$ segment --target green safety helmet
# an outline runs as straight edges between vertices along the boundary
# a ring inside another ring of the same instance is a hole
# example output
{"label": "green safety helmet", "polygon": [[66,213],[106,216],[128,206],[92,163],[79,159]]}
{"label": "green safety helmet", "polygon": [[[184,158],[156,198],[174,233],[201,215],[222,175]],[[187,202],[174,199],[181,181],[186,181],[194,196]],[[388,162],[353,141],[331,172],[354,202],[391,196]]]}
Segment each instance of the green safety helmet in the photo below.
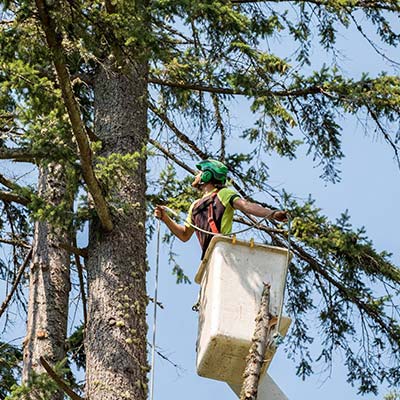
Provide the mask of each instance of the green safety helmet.
{"label": "green safety helmet", "polygon": [[208,159],[209,160],[204,160],[195,165],[202,173],[201,178],[201,182],[206,183],[210,182],[212,179],[220,183],[225,184],[228,172],[228,168],[221,162],[216,160]]}

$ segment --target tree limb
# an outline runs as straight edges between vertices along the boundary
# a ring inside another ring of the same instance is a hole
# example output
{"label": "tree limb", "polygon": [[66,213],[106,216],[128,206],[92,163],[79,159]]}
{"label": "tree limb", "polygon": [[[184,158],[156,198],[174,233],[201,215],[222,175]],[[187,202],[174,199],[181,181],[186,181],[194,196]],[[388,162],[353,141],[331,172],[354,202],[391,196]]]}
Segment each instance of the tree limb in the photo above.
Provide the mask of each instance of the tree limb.
{"label": "tree limb", "polygon": [[[88,318],[87,317],[87,304],[85,286],[84,282],[83,269],[82,264],[81,264],[79,255],[76,252],[74,255],[76,267],[77,267],[81,295],[82,301],[84,321],[84,332],[86,332]],[[76,238],[75,236],[73,240],[74,242],[74,247],[77,248],[77,243]],[[87,251],[85,251],[86,255],[87,258]],[[83,249],[79,249],[77,250],[81,250]]]}
{"label": "tree limb", "polygon": [[30,259],[32,255],[32,247],[31,247],[26,256],[18,271],[14,281],[11,289],[6,298],[3,302],[0,308],[0,318],[8,306],[11,300],[13,295],[17,289],[17,288],[22,277],[25,269],[28,264]]}
{"label": "tree limb", "polygon": [[44,0],[35,0],[42,26],[44,30],[48,46],[51,51],[53,56],[53,60],[62,92],[62,96],[70,118],[72,129],[78,145],[82,172],[89,191],[92,196],[101,224],[106,231],[111,231],[113,227],[110,211],[104,197],[99,183],[94,173],[92,165],[92,152],[89,145],[86,129],[82,120],[79,105],[74,95],[70,77],[66,64],[66,58],[63,47],[61,34],[57,33],[55,24],[49,13],[48,7]]}
{"label": "tree limb", "polygon": [[[399,3],[395,1],[391,2],[367,1],[360,0],[356,1],[349,0],[346,2],[340,3],[341,8],[351,7],[352,9],[356,8],[369,9],[374,9],[385,10],[395,12],[399,12],[400,8]],[[323,0],[229,0],[233,4],[239,4],[262,3],[293,3],[313,4],[319,6],[328,6],[332,5],[331,2]]]}
{"label": "tree limb", "polygon": [[15,190],[18,186],[13,182],[4,176],[5,175],[0,174],[0,184],[1,184],[6,187],[12,190]]}
{"label": "tree limb", "polygon": [[323,88],[319,86],[311,86],[305,89],[287,90],[275,90],[255,89],[250,91],[246,91],[238,89],[222,87],[207,86],[196,83],[177,82],[173,81],[164,80],[154,77],[149,77],[147,82],[154,84],[176,88],[190,90],[227,95],[241,95],[245,96],[258,95],[267,95],[281,97],[300,96],[304,96],[312,94],[320,94],[318,93],[326,94]]}
{"label": "tree limb", "polygon": [[378,116],[376,114],[369,105],[366,105],[367,109],[372,118],[383,135],[386,141],[392,148],[394,152],[398,167],[400,168],[399,148],[386,131],[379,120]]}
{"label": "tree limb", "polygon": [[[314,271],[320,275],[340,292],[343,297],[356,305],[360,311],[364,312],[376,322],[387,335],[389,339],[391,339],[397,342],[400,340],[396,333],[391,331],[390,327],[375,309],[356,295],[352,294],[350,289],[333,278],[323,266],[305,250],[292,241],[291,244],[291,249],[296,255],[309,264]],[[281,247],[286,245],[277,235],[272,234],[272,236]],[[263,228],[257,228],[263,230]]]}
{"label": "tree limb", "polygon": [[20,240],[14,239],[8,239],[0,238],[0,243],[4,243],[5,244],[18,246],[26,248],[30,248],[31,246],[30,244]]}
{"label": "tree limb", "polygon": [[73,254],[81,257],[86,258],[88,257],[88,252],[86,248],[79,248],[75,246],[73,246],[67,243],[60,243],[58,246],[58,247],[67,251]]}
{"label": "tree limb", "polygon": [[0,159],[3,160],[11,160],[21,162],[33,162],[34,160],[34,155],[29,152],[23,149],[15,148],[7,148],[1,147],[0,150]]}
{"label": "tree limb", "polygon": [[169,151],[162,146],[159,142],[155,140],[150,138],[149,142],[154,146],[166,156],[166,158],[170,159],[188,172],[194,175],[196,171],[188,166],[184,163],[181,161]]}
{"label": "tree limb", "polygon": [[178,139],[185,143],[194,153],[202,159],[206,159],[210,156],[204,152],[200,149],[198,147],[190,138],[177,128],[173,121],[169,119],[167,115],[156,107],[153,104],[149,103],[149,109],[159,118],[174,132]]}
{"label": "tree limb", "polygon": [[[316,259],[300,246],[293,241],[291,241],[291,251],[304,261],[308,263],[315,272],[321,276],[334,287],[338,290],[343,297],[356,305],[360,312],[364,312],[377,323],[386,334],[388,338],[397,342],[400,340],[396,333],[391,331],[390,326],[386,323],[372,306],[362,300],[362,299],[351,293],[352,291],[332,277],[329,273]],[[255,228],[269,234],[276,242],[279,246],[286,247],[286,243],[282,239],[282,232],[274,232],[269,228],[266,225],[258,224]],[[240,222],[250,226],[250,223],[246,221],[240,221]]]}
{"label": "tree limb", "polygon": [[40,361],[42,365],[48,374],[55,382],[60,389],[65,393],[73,400],[86,400],[77,394],[68,386],[64,380],[60,378],[43,357],[40,357]]}
{"label": "tree limb", "polygon": [[[0,190],[0,200],[2,200],[6,202],[15,202],[23,205],[26,206],[32,201],[28,198],[11,192],[8,192]],[[21,189],[20,186],[19,186],[12,181],[0,174],[0,184],[10,189],[11,190],[16,190]]]}
{"label": "tree limb", "polygon": [[256,319],[256,323],[251,346],[246,361],[246,366],[243,375],[243,382],[239,400],[257,400],[258,386],[260,377],[261,369],[264,359],[268,343],[268,338],[270,330],[269,323],[271,315],[270,314],[270,283],[264,283],[259,310]]}
{"label": "tree limb", "polygon": [[25,197],[9,192],[4,191],[0,190],[0,200],[4,201],[5,202],[13,202],[26,206],[30,203],[30,200]]}

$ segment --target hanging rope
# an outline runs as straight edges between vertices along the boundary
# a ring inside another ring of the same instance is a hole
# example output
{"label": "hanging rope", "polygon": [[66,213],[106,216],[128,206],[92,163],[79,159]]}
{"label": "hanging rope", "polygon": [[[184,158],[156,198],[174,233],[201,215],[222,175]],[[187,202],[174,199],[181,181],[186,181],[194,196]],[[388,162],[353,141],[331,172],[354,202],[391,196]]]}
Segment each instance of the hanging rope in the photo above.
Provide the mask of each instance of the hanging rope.
{"label": "hanging rope", "polygon": [[158,278],[159,266],[160,244],[160,240],[161,222],[162,221],[158,220],[157,227],[157,234],[156,257],[156,263],[155,278],[154,299],[153,322],[152,348],[151,372],[151,383],[150,400],[153,400],[154,394],[154,385],[155,363],[156,341],[157,306],[158,296]]}
{"label": "hanging rope", "polygon": [[282,317],[284,301],[285,297],[286,287],[286,283],[289,265],[290,261],[291,241],[291,220],[289,214],[287,222],[288,226],[287,252],[286,263],[286,267],[284,273],[283,288],[282,299],[278,315],[278,320],[276,325],[275,332],[273,335],[273,342],[276,347],[282,343],[283,338],[279,331]]}

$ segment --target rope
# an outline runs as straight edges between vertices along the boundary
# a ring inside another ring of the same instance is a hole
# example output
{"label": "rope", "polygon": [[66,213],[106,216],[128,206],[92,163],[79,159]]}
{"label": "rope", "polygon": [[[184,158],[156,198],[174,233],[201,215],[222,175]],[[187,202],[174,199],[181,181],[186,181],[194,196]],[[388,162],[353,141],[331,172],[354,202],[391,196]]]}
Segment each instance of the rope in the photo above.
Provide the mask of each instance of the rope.
{"label": "rope", "polygon": [[156,332],[157,324],[156,326],[157,318],[157,308],[158,286],[159,259],[160,253],[160,240],[161,222],[162,221],[158,220],[157,229],[157,234],[156,257],[156,264],[155,279],[154,300],[153,323],[152,347],[152,353],[151,370],[152,368],[151,377],[151,383],[150,400],[153,400],[154,394],[154,385],[155,363],[155,358]]}
{"label": "rope", "polygon": [[276,326],[275,332],[273,335],[273,340],[276,347],[283,342],[283,338],[282,336],[279,332],[281,321],[285,296],[286,288],[286,283],[288,271],[288,269],[290,261],[291,239],[291,220],[289,214],[288,217],[288,222],[287,220],[288,228],[287,253],[285,273],[284,274],[282,299],[278,315],[278,320]]}
{"label": "rope", "polygon": [[[186,225],[187,224],[194,229],[200,232],[214,236],[229,237],[242,233],[259,226],[263,223],[262,222],[266,221],[268,219],[265,217],[255,224],[254,222],[248,227],[228,234],[214,233],[213,232],[204,230],[188,221],[185,221]],[[162,207],[171,213],[178,218],[179,218],[179,214],[173,210],[166,206]]]}

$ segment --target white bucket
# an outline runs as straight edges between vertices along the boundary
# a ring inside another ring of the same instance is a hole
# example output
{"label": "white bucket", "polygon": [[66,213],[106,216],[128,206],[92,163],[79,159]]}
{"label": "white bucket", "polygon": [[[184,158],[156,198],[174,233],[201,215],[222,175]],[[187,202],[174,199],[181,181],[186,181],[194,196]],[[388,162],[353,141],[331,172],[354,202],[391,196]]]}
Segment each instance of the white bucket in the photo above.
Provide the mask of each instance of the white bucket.
{"label": "white bucket", "polygon": [[[287,264],[287,249],[259,244],[252,245],[248,242],[238,241],[234,244],[230,238],[216,236],[212,240],[194,280],[201,285],[198,338],[197,345],[197,372],[201,376],[233,383],[241,383],[246,359],[254,332],[255,326],[255,319],[259,309],[264,282],[271,284],[270,295],[270,308],[271,314],[277,316],[280,311],[283,298]],[[290,323],[290,319],[282,316],[280,326],[280,333],[283,337],[287,333]],[[275,351],[274,347],[267,350],[263,371],[267,370]]]}

